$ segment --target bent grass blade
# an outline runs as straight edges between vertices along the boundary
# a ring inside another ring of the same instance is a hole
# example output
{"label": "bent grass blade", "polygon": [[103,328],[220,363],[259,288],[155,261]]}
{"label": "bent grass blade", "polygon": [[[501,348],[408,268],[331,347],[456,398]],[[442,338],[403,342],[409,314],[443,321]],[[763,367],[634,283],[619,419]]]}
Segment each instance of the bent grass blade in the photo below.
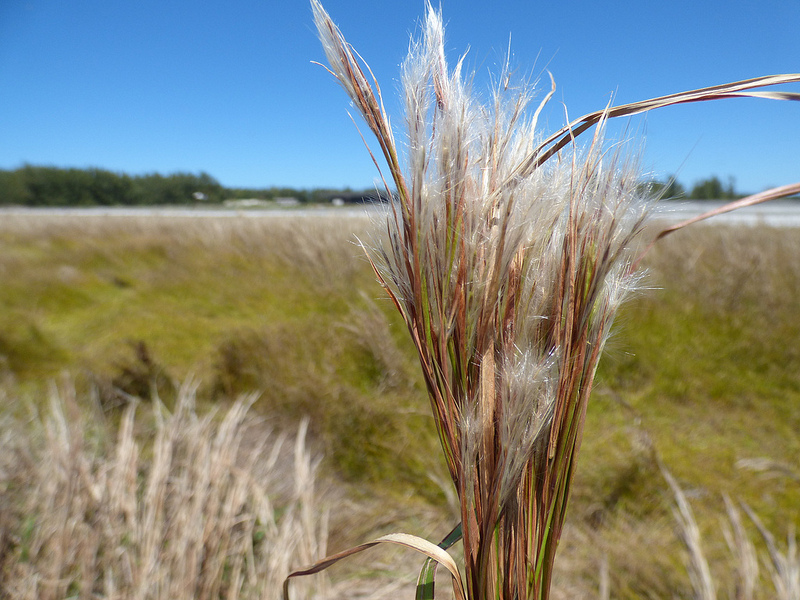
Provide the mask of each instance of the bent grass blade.
{"label": "bent grass blade", "polygon": [[636,271],[641,261],[657,242],[666,236],[674,232],[696,223],[722,214],[769,201],[787,197],[800,193],[800,182],[773,188],[731,202],[661,230],[656,236],[645,248],[631,266],[630,271]]}
{"label": "bent grass blade", "polygon": [[448,569],[452,577],[454,590],[457,600],[466,600],[465,592],[457,566],[451,555],[439,546],[423,538],[409,534],[401,533],[392,533],[327,557],[308,567],[290,573],[283,583],[283,600],[289,600],[289,585],[292,578],[318,573],[346,558],[369,549],[383,543],[397,544],[411,549],[426,555],[432,560]]}
{"label": "bent grass blade", "polygon": [[[434,600],[435,596],[435,577],[436,569],[439,563],[434,559],[429,557],[424,563],[417,581],[416,600]],[[460,522],[438,545],[442,549],[446,551],[462,538],[462,526]]]}
{"label": "bent grass blade", "polygon": [[767,76],[732,82],[720,85],[697,89],[618,106],[613,106],[587,114],[574,120],[544,140],[530,155],[527,161],[520,166],[513,176],[521,176],[539,167],[585,131],[607,119],[634,115],[673,105],[731,98],[739,98],[748,97],[777,100],[800,101],[800,93],[784,92],[770,92],[748,91],[769,86],[800,82],[800,73],[792,73]]}

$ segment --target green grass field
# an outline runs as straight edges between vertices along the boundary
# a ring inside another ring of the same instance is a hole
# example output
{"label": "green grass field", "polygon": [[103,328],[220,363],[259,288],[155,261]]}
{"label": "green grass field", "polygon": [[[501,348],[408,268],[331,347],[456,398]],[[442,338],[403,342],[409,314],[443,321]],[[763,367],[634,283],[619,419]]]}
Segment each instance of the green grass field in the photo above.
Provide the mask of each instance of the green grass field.
{"label": "green grass field", "polygon": [[[0,370],[5,414],[24,423],[32,406],[44,411],[53,382],[63,389],[74,386],[85,411],[99,410],[113,429],[130,397],[150,398],[155,393],[172,409],[181,381],[196,381],[198,407],[229,406],[240,393],[259,392],[252,411],[280,430],[293,431],[304,416],[310,417],[310,445],[325,456],[320,475],[332,499],[329,550],[364,540],[368,534],[404,530],[438,541],[454,522],[448,502],[447,480],[415,355],[399,317],[381,291],[354,238],[369,239],[377,232],[367,218],[337,217],[226,218],[86,217],[5,216],[0,224]],[[605,554],[612,598],[692,596],[671,508],[673,499],[658,467],[660,460],[684,487],[696,512],[712,569],[725,592],[732,587],[732,564],[720,523],[724,494],[750,505],[780,541],[800,520],[800,236],[795,229],[740,228],[702,225],[666,238],[648,257],[641,291],[623,310],[601,365],[587,421],[581,460],[570,506],[569,526],[557,560],[556,597],[595,597]],[[14,530],[25,525],[6,518],[2,569],[19,559]],[[3,485],[4,506],[14,502],[14,486]],[[366,563],[355,562],[348,572],[368,577]],[[766,583],[757,597],[769,597]]]}

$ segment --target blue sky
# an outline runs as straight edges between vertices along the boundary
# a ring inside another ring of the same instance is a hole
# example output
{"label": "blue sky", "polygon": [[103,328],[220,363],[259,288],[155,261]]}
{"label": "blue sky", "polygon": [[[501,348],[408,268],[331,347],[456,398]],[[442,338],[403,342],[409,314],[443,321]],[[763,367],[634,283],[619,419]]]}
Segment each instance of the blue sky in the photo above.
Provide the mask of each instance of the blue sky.
{"label": "blue sky", "polygon": [[[328,73],[310,61],[323,61],[306,0],[0,0],[0,169],[28,164],[103,168],[135,174],[150,172],[207,171],[226,186],[371,187],[377,173],[348,114],[349,102]],[[800,72],[800,0],[628,2],[509,0],[441,0],[452,60],[469,48],[468,63],[477,73],[476,88],[480,91],[512,42],[513,62],[521,74],[541,75],[548,68],[559,86],[543,126],[550,131],[564,125],[564,105],[572,118],[604,106],[613,93],[616,104],[764,74]],[[629,123],[644,142],[643,165],[660,177],[675,173],[686,186],[705,176],[735,177],[738,190],[750,191],[800,181],[800,103],[743,99],[669,108]],[[399,66],[425,7],[423,0],[328,0],[324,5],[379,78],[394,123],[401,121],[396,95]]]}

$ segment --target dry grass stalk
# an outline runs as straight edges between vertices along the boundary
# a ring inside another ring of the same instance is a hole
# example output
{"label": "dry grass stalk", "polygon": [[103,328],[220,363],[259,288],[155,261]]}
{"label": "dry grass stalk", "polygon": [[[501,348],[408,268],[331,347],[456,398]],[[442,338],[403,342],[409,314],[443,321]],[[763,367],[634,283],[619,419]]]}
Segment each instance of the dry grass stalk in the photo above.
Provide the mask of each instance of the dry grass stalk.
{"label": "dry grass stalk", "polygon": [[[673,476],[662,465],[661,470],[671,489],[677,506],[674,512],[679,528],[678,532],[689,554],[688,569],[696,600],[716,600],[717,587],[712,577],[707,559],[702,548],[700,534],[693,512],[684,492]],[[787,549],[785,553],[779,549],[774,537],[754,511],[745,504],[741,506],[755,525],[766,545],[767,557],[762,559],[770,576],[775,595],[764,592],[779,600],[800,600],[800,561],[794,529],[790,527],[787,537]],[[735,586],[729,596],[733,600],[751,600],[759,591],[759,577],[758,554],[753,543],[747,535],[738,510],[730,499],[724,497],[729,525],[723,523],[722,530],[733,558],[733,569],[737,575]]]}
{"label": "dry grass stalk", "polygon": [[723,532],[728,546],[734,558],[734,566],[737,572],[737,585],[733,596],[734,600],[752,600],[758,580],[759,571],[757,554],[754,546],[746,532],[739,512],[729,497],[725,495],[724,500],[730,526],[723,524]]}
{"label": "dry grass stalk", "polygon": [[[408,139],[407,173],[402,172],[393,134],[377,82],[317,0],[311,0],[316,24],[332,72],[376,136],[399,198],[388,221],[388,244],[371,252],[375,272],[404,319],[417,350],[441,442],[460,503],[465,563],[465,596],[469,598],[539,599],[548,597],[555,555],[562,528],[594,373],[617,309],[635,281],[631,267],[646,213],[635,163],[603,150],[603,128],[606,118],[633,114],[673,104],[744,95],[799,99],[797,94],[750,92],[753,87],[800,80],[800,75],[769,77],[684,93],[591,113],[540,142],[535,128],[538,109],[527,119],[531,88],[511,86],[509,72],[501,73],[489,104],[477,103],[462,75],[463,59],[450,71],[445,59],[442,16],[428,5],[421,38],[413,41],[402,69]],[[596,125],[595,137],[586,150],[563,151],[578,135]]]}
{"label": "dry grass stalk", "polygon": [[702,547],[700,531],[685,494],[674,478],[666,469],[662,467],[662,472],[672,491],[677,505],[673,512],[678,525],[681,538],[689,553],[688,571],[695,593],[695,600],[716,600],[716,585],[712,577],[709,565]]}
{"label": "dry grass stalk", "polygon": [[637,192],[635,166],[616,156],[603,156],[599,134],[589,149],[518,178],[514,173],[529,155],[536,120],[525,121],[530,91],[498,86],[491,106],[481,107],[467,94],[459,66],[451,73],[444,62],[442,18],[429,9],[423,40],[415,42],[403,69],[410,146],[410,183],[399,174],[392,135],[379,100],[351,51],[316,3],[318,25],[332,68],[377,135],[402,199],[389,222],[389,251],[378,253],[376,271],[404,318],[418,351],[448,466],[461,502],[468,597],[543,597],[548,589],[592,378],[615,311],[632,282],[627,267],[644,215]]}
{"label": "dry grass stalk", "polygon": [[[2,587],[2,595],[11,599],[112,598],[140,599],[173,598],[277,598],[281,582],[288,572],[290,563],[311,561],[325,553],[327,519],[315,500],[314,477],[317,462],[305,447],[306,424],[301,425],[295,441],[293,470],[287,479],[294,484],[278,499],[267,492],[285,485],[287,472],[279,459],[284,438],[260,435],[258,445],[245,444],[246,416],[251,399],[238,400],[224,415],[197,416],[193,404],[194,388],[183,387],[175,414],[166,414],[162,406],[155,407],[156,427],[152,447],[142,446],[134,434],[138,426],[133,404],[123,414],[117,436],[104,455],[93,440],[96,436],[81,416],[73,398],[55,398],[44,426],[44,447],[40,449],[27,496],[26,514],[33,524],[29,539],[20,539]],[[302,591],[316,598],[325,591],[325,579],[307,584]]]}
{"label": "dry grass stalk", "polygon": [[798,553],[797,541],[794,528],[790,528],[787,534],[787,548],[786,553],[781,552],[774,537],[764,525],[755,513],[745,504],[744,509],[757,528],[767,547],[769,559],[764,561],[770,575],[778,600],[800,600],[800,553]]}

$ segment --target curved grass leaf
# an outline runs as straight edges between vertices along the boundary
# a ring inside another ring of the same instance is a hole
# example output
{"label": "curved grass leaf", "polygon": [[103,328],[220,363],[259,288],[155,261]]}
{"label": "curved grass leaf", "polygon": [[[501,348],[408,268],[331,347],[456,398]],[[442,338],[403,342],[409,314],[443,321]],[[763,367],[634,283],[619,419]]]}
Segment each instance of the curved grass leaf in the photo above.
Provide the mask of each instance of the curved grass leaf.
{"label": "curved grass leaf", "polygon": [[630,267],[631,271],[637,270],[641,260],[658,241],[669,234],[706,219],[742,208],[756,205],[765,202],[794,195],[800,193],[800,182],[797,183],[776,187],[739,199],[718,207],[699,215],[662,229],[640,254]]}
{"label": "curved grass leaf", "polygon": [[777,85],[800,82],[800,73],[765,76],[697,89],[618,106],[613,106],[589,113],[569,123],[543,141],[518,168],[512,175],[516,177],[523,176],[543,164],[565,146],[573,142],[581,134],[593,126],[607,119],[626,116],[630,116],[673,105],[731,98],[751,97],[778,100],[800,101],[800,93],[749,91],[754,89]]}
{"label": "curved grass leaf", "polygon": [[432,560],[448,569],[452,577],[454,590],[457,600],[466,600],[465,592],[457,566],[451,555],[447,551],[427,540],[413,535],[402,533],[393,533],[381,537],[369,542],[351,548],[323,559],[308,567],[290,573],[284,581],[283,590],[283,600],[289,600],[289,585],[292,578],[318,573],[328,568],[343,559],[383,543],[390,543],[400,545],[417,551],[428,556]]}
{"label": "curved grass leaf", "polygon": [[[435,596],[435,574],[438,562],[429,557],[424,563],[417,581],[416,600],[434,600]],[[460,522],[438,545],[442,550],[447,550],[462,538],[462,526]]]}
{"label": "curved grass leaf", "polygon": [[789,196],[800,193],[800,182],[773,188],[731,202],[706,212],[700,215],[666,228],[658,234],[657,239],[661,238],[668,234],[692,224],[721,214],[768,201]]}

